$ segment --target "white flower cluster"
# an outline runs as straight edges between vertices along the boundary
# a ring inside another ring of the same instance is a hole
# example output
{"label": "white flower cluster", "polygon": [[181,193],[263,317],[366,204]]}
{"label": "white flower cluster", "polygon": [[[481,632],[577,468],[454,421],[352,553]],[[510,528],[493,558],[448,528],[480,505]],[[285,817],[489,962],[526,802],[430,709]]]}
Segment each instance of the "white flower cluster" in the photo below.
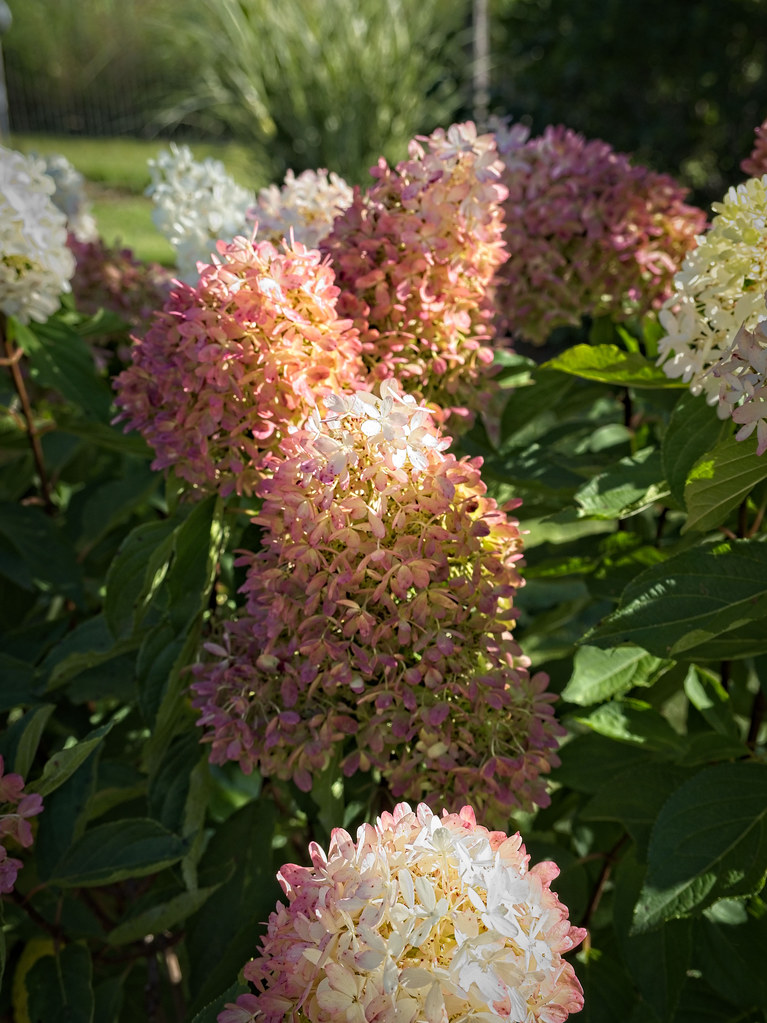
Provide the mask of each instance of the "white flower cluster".
{"label": "white flower cluster", "polygon": [[767,320],[761,320],[751,332],[744,326],[738,331],[732,344],[720,362],[713,367],[713,374],[719,381],[719,407],[741,427],[736,434],[736,439],[743,440],[757,430],[757,454],[762,455],[767,449]]}
{"label": "white flower cluster", "polygon": [[45,322],[59,307],[61,293],[69,291],[76,261],[67,245],[66,217],[53,203],[54,182],[45,172],[44,163],[0,146],[0,311],[25,323],[30,321]]}
{"label": "white flower cluster", "polygon": [[281,188],[274,184],[261,190],[251,214],[258,222],[258,238],[266,238],[276,244],[284,238],[289,238],[292,229],[294,239],[301,242],[310,248],[316,248],[332,229],[334,220],[352,204],[353,192],[350,186],[338,175],[321,170],[305,170],[296,177],[292,170],[288,170]]}
{"label": "white flower cluster", "polygon": [[155,204],[152,218],[155,225],[175,249],[179,278],[191,284],[198,280],[197,262],[209,263],[219,240],[229,242],[239,235],[253,233],[248,211],[254,202],[254,194],[236,183],[228,174],[220,161],[208,158],[201,162],[195,160],[189,147],[171,143],[170,149],[160,153],[157,159],[148,161],[153,183],[147,189]]}
{"label": "white flower cluster", "polygon": [[399,470],[409,463],[412,471],[423,472],[428,468],[430,453],[436,454],[451,442],[437,433],[427,408],[418,406],[411,395],[401,395],[395,380],[387,379],[380,383],[380,398],[368,391],[358,391],[350,395],[328,394],[323,400],[330,414],[323,422],[315,408],[310,416],[306,427],[314,434],[311,447],[327,460],[321,474],[323,482],[333,483],[338,479],[342,488],[348,484],[348,469],[358,466],[363,446],[369,454],[371,447],[392,470]]}
{"label": "white flower cluster", "polygon": [[80,241],[95,241],[98,237],[97,225],[88,202],[85,196],[83,175],[60,153],[41,157],[45,165],[45,173],[53,180],[55,188],[52,199],[57,208],[66,215],[68,231]]}
{"label": "white flower cluster", "polygon": [[220,1014],[219,1023],[237,1020],[232,1009],[252,1010],[268,1021],[300,1017],[316,1023],[337,1020],[359,1023],[374,1019],[384,1023],[413,1023],[420,1021],[474,1020],[478,1023],[560,1023],[583,1006],[582,991],[572,968],[561,956],[583,940],[586,932],[570,925],[565,908],[548,886],[559,872],[552,862],[528,868],[529,858],[518,834],[510,836],[478,827],[471,807],[439,818],[422,803],[414,814],[405,802],[358,831],[356,845],[344,830],[333,830],[328,856],[314,843],[310,848],[313,867],[284,866],[278,877],[291,903],[271,915],[262,959],[246,965],[244,973],[263,993]]}
{"label": "white flower cluster", "polygon": [[[695,395],[704,392],[710,405],[719,401],[719,385],[713,369],[726,355],[740,329],[753,330],[765,314],[763,297],[767,281],[767,178],[753,178],[727,192],[723,202],[713,204],[714,217],[710,229],[698,239],[698,246],[689,253],[675,279],[676,294],[667,301],[658,316],[666,334],[659,342],[659,361],[668,377],[682,379]],[[730,409],[726,403],[719,411],[723,419],[730,414]]]}

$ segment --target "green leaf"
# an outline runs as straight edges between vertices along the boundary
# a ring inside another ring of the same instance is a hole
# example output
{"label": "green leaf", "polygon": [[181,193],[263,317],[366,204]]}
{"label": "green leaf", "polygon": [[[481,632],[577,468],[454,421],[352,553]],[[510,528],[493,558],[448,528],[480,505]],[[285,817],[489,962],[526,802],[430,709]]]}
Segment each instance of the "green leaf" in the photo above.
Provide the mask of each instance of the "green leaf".
{"label": "green leaf", "polygon": [[630,934],[633,907],[640,892],[645,871],[644,865],[638,862],[632,850],[620,862],[615,881],[613,912],[617,941],[623,957],[644,1000],[662,1021],[672,1021],[686,980],[692,953],[692,923],[687,920],[671,920],[655,932],[637,935]]}
{"label": "green leaf", "polygon": [[595,732],[570,738],[559,750],[560,766],[553,769],[551,778],[560,784],[579,792],[596,793],[603,785],[606,777],[610,777],[630,768],[640,767],[657,758],[652,751],[621,743],[617,743]]}
{"label": "green leaf", "polygon": [[115,427],[106,423],[81,419],[62,413],[57,416],[57,431],[86,440],[101,449],[123,454],[137,456],[149,460],[153,457],[153,451],[141,435],[133,431],[126,433]]}
{"label": "green leaf", "polygon": [[[767,651],[767,631],[762,623],[767,612],[767,544],[754,540],[736,540],[688,549],[643,572],[624,591],[619,608],[584,638],[589,644],[605,647],[626,643],[641,646],[657,657],[696,658],[708,642],[750,623],[757,623]],[[753,647],[747,654],[734,643],[728,657],[748,656]]]}
{"label": "green leaf", "polygon": [[81,606],[85,602],[81,568],[77,562],[74,550],[49,516],[37,507],[4,503],[0,505],[0,537],[4,542],[0,550],[0,573],[8,576],[14,583],[28,589],[36,588],[42,591],[59,594]]}
{"label": "green leaf", "polygon": [[104,605],[104,615],[112,635],[117,639],[131,635],[139,624],[148,605],[165,576],[172,556],[174,535],[178,524],[171,519],[138,525],[124,540],[106,575],[106,595]]}
{"label": "green leaf", "polygon": [[669,489],[662,477],[662,467],[659,449],[648,446],[634,455],[623,458],[612,468],[595,476],[575,492],[575,501],[579,508],[579,516],[601,519],[620,519],[629,517],[660,501],[669,494]]}
{"label": "green leaf", "polygon": [[28,359],[31,376],[43,386],[55,390],[89,415],[100,421],[108,420],[112,397],[108,387],[98,374],[90,348],[75,332],[59,321],[50,320],[45,324],[35,324],[33,329],[13,321],[13,335]]}
{"label": "green leaf", "polygon": [[570,389],[575,382],[562,378],[561,374],[536,367],[532,374],[532,382],[527,385],[515,388],[506,402],[501,421],[501,447],[513,442],[514,436],[517,432],[525,430],[531,421],[541,415],[550,412]]}
{"label": "green leaf", "polygon": [[690,470],[701,457],[716,446],[731,429],[730,424],[719,420],[714,409],[706,403],[703,397],[686,393],[681,396],[671,415],[668,427],[664,434],[661,447],[664,475],[669,485],[672,496],[680,507],[684,507],[684,490]]}
{"label": "green leaf", "polygon": [[543,368],[555,370],[598,382],[637,388],[654,388],[677,389],[688,386],[679,381],[670,379],[662,370],[636,352],[629,353],[615,345],[609,344],[599,345],[579,344],[569,348],[553,359],[543,364]]}
{"label": "green leaf", "polygon": [[744,921],[731,924],[703,919],[696,924],[697,937],[696,948],[700,963],[700,967],[708,983],[722,996],[735,1004],[754,1008],[767,1006],[767,972],[764,968],[764,951],[767,946],[767,917],[755,918],[744,913]]}
{"label": "green leaf", "polygon": [[174,557],[167,579],[169,594],[169,620],[177,632],[184,630],[207,604],[209,593],[214,580],[218,555],[224,536],[221,514],[221,500],[214,495],[197,503],[180,527],[175,538]]}
{"label": "green leaf", "polygon": [[682,529],[683,533],[692,530],[705,531],[715,528],[723,523],[730,512],[740,504],[755,486],[767,477],[767,458],[756,455],[756,437],[752,436],[743,442],[736,441],[734,437],[727,437],[697,462],[691,470],[684,491],[684,500],[688,513],[687,520]]}
{"label": "green leaf", "polygon": [[582,984],[584,993],[584,1006],[582,1011],[577,1014],[578,1023],[615,1023],[620,1020],[628,1020],[637,997],[630,977],[617,955],[613,941],[597,949],[592,949],[589,953],[587,963],[576,965],[576,972]]}
{"label": "green leaf", "polygon": [[148,934],[157,934],[170,929],[185,920],[199,909],[207,900],[220,887],[220,883],[190,892],[184,892],[172,899],[142,912],[136,916],[130,917],[111,931],[107,937],[108,944],[115,946],[126,944],[143,939]]}
{"label": "green leaf", "polygon": [[633,699],[622,699],[601,705],[589,714],[575,717],[578,722],[615,741],[627,743],[659,752],[669,756],[681,752],[684,746],[684,740],[671,726],[664,717],[645,702]]}
{"label": "green leaf", "polygon": [[45,727],[55,707],[53,704],[45,704],[30,712],[25,728],[19,739],[13,764],[13,770],[27,779]]}
{"label": "green leaf", "polygon": [[79,943],[66,945],[58,950],[56,954],[43,956],[34,963],[25,977],[28,1011],[27,1019],[34,1021],[56,1021],[60,1023],[93,1023],[94,999],[92,984],[92,974],[93,970],[90,953],[86,945]]}
{"label": "green leaf", "polygon": [[690,665],[684,681],[684,690],[690,702],[701,714],[713,730],[736,741],[740,740],[740,729],[734,718],[730,698],[718,675],[699,666]]}
{"label": "green leaf", "polygon": [[37,695],[36,690],[37,675],[34,664],[8,654],[0,652],[0,712],[4,712],[18,706],[27,705],[35,701]]}
{"label": "green leaf", "polygon": [[74,841],[82,834],[86,824],[89,802],[94,790],[101,750],[98,746],[92,748],[87,757],[63,783],[44,798],[44,811],[39,818],[39,825],[34,847],[36,868],[41,881],[47,882],[55,872],[59,863],[66,854]]}
{"label": "green leaf", "polygon": [[677,789],[663,806],[652,832],[649,848],[647,877],[634,913],[634,931],[640,934],[668,920],[696,914],[720,899],[746,896],[760,891],[767,875],[767,765],[751,762],[715,765],[699,772]]}
{"label": "green leaf", "polygon": [[90,754],[103,740],[115,723],[112,721],[93,730],[82,740],[73,745],[59,751],[45,764],[42,775],[39,779],[27,786],[29,791],[36,792],[44,797],[51,793],[65,782],[77,769]]}
{"label": "green leaf", "polygon": [[572,703],[586,706],[604,701],[627,692],[634,687],[651,685],[660,674],[670,666],[672,662],[655,657],[642,648],[630,646],[603,650],[592,646],[582,646],[575,652],[573,673],[562,694],[562,698]]}
{"label": "green leaf", "polygon": [[64,887],[84,887],[111,884],[122,879],[139,877],[158,872],[181,859],[186,851],[186,844],[180,837],[169,832],[151,819],[129,818],[124,820],[114,821],[91,828],[73,845],[59,864],[51,883]]}

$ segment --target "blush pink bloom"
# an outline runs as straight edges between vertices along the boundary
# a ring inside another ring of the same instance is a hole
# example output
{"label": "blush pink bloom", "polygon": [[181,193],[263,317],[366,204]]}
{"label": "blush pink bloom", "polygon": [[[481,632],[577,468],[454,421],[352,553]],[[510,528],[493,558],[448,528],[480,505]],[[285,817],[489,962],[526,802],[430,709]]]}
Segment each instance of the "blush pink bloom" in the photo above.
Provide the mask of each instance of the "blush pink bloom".
{"label": "blush pink bloom", "polygon": [[341,291],[338,310],[352,318],[362,339],[365,363],[373,381],[396,377],[404,391],[435,405],[434,412],[449,420],[452,431],[483,407],[492,388],[491,376],[493,328],[492,285],[496,272],[505,259],[502,204],[506,191],[500,180],[502,167],[491,135],[479,135],[470,121],[411,141],[408,159],[391,169],[382,158],[372,172],[377,181],[363,193],[357,191],[350,207],[336,218],[333,230],[320,247],[331,256]]}
{"label": "blush pink bloom", "polygon": [[380,399],[367,392],[325,399],[331,414],[324,423],[317,416],[285,442],[287,456],[257,490],[264,503],[255,521],[263,528],[262,549],[239,560],[247,569],[245,611],[207,649],[214,660],[197,666],[192,691],[213,763],[235,760],[246,770],[292,779],[304,790],[336,754],[346,775],[378,768],[396,797],[417,798],[430,792],[461,800],[472,794],[487,812],[506,820],[510,809],[548,804],[544,776],[557,761],[555,750],[564,731],[555,719],[545,674],[528,675],[528,662],[511,636],[521,545],[518,523],[486,496],[477,459],[455,459],[423,409],[384,380]]}
{"label": "blush pink bloom", "polygon": [[29,848],[34,841],[28,818],[38,815],[43,809],[42,796],[24,792],[24,779],[18,773],[4,774],[4,758],[0,754],[0,892],[7,893],[13,890],[18,872],[22,865],[20,860],[9,857],[3,843],[9,838],[24,848]]}
{"label": "blush pink bloom", "polygon": [[618,320],[658,310],[672,291],[673,277],[707,221],[704,212],[683,202],[686,191],[670,177],[630,163],[627,156],[614,152],[606,142],[586,138],[562,126],[548,127],[540,137],[529,139],[526,128],[501,126],[497,133],[497,145],[504,164],[502,180],[507,189],[504,241],[510,257],[501,270],[496,299],[505,330],[540,345],[556,327],[580,324],[582,317],[608,315]]}
{"label": "blush pink bloom", "polygon": [[[478,825],[471,806],[438,817],[423,803],[413,812],[407,803],[400,803],[390,812],[358,828],[356,844],[346,830],[334,829],[327,854],[315,843],[310,843],[311,867],[286,864],[277,876],[288,900],[271,914],[257,957],[245,965],[244,974],[259,994],[242,996],[242,1008],[266,1023],[300,1019],[312,1023],[407,1023],[471,1019],[517,1023],[561,1023],[583,1007],[583,991],[572,967],[563,957],[583,940],[587,931],[569,924],[568,911],[549,887],[560,871],[552,861],[531,866],[519,833],[511,836]],[[219,1023],[235,1023],[229,1006],[218,1018]]]}
{"label": "blush pink bloom", "polygon": [[750,177],[761,177],[767,173],[767,118],[760,126],[755,129],[755,138],[754,147],[750,156],[741,162],[741,169]]}
{"label": "blush pink bloom", "polygon": [[219,243],[219,261],[202,268],[196,287],[178,283],[144,338],[136,338],[132,352],[133,364],[116,378],[117,403],[128,428],[140,431],[155,451],[154,468],[171,469],[194,487],[206,491],[250,493],[283,436],[301,423],[325,390],[355,385],[362,371],[359,341],[350,321],[338,317],[333,273],[317,252],[298,243],[279,252],[270,242],[253,242],[240,236],[230,243]]}

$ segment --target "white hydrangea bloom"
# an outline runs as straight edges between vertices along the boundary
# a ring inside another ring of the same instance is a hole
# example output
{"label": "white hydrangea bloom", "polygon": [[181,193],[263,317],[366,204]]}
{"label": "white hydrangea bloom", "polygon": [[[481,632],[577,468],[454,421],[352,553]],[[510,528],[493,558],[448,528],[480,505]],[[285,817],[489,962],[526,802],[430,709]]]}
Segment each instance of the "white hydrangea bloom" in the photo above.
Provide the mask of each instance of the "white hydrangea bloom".
{"label": "white hydrangea bloom", "polygon": [[744,326],[738,331],[732,344],[722,358],[713,368],[713,374],[719,384],[719,401],[723,416],[731,415],[732,419],[741,426],[735,438],[743,441],[757,429],[757,454],[762,455],[767,449],[767,320],[761,320],[751,332]]}
{"label": "white hydrangea bloom", "polygon": [[668,376],[688,382],[693,393],[705,393],[710,405],[719,402],[719,382],[713,372],[715,366],[724,358],[740,329],[753,330],[765,314],[763,296],[767,281],[767,178],[753,178],[727,192],[723,202],[713,204],[714,217],[710,229],[698,239],[698,246],[689,253],[675,279],[676,293],[665,304],[658,317],[667,334],[659,342],[659,362]]}
{"label": "white hydrangea bloom", "polygon": [[61,294],[70,290],[70,283],[75,267],[75,260],[67,245],[66,217],[53,203],[54,182],[45,172],[44,163],[0,146],[0,308],[2,312],[23,322],[45,322],[59,307]]}
{"label": "white hydrangea bloom", "polygon": [[438,818],[422,803],[415,812],[405,802],[358,831],[356,844],[344,830],[334,829],[328,853],[312,843],[310,868],[287,864],[277,876],[290,902],[271,915],[260,957],[245,965],[244,975],[261,993],[227,1007],[218,1023],[232,1023],[238,1008],[268,1020],[298,1016],[316,1023],[337,1019],[353,1023],[405,1023],[471,1020],[477,1023],[560,1023],[583,1006],[582,992],[573,968],[561,957],[581,941],[587,932],[570,924],[566,910],[548,886],[559,871],[551,862],[531,867],[520,836],[489,831],[478,825],[471,807]]}
{"label": "white hydrangea bloom", "polygon": [[287,171],[282,187],[272,185],[261,190],[250,215],[258,221],[258,235],[276,243],[289,236],[292,229],[294,239],[314,249],[331,231],[335,218],[351,205],[353,198],[353,190],[341,177],[324,169],[316,170],[305,170],[296,177],[291,169]]}
{"label": "white hydrangea bloom", "polygon": [[148,161],[153,183],[147,189],[155,204],[152,218],[155,225],[174,247],[180,279],[193,284],[199,278],[197,262],[209,263],[219,240],[230,242],[238,235],[250,235],[253,227],[247,212],[254,202],[254,194],[236,183],[228,174],[220,161],[208,158],[201,162],[195,160],[189,147],[171,143],[169,150],[161,152],[157,159]]}
{"label": "white hydrangea bloom", "polygon": [[79,240],[84,242],[97,240],[98,236],[98,229],[89,204],[85,196],[83,175],[60,153],[41,157],[45,166],[45,173],[54,181],[55,189],[52,198],[54,203],[66,216],[68,230]]}

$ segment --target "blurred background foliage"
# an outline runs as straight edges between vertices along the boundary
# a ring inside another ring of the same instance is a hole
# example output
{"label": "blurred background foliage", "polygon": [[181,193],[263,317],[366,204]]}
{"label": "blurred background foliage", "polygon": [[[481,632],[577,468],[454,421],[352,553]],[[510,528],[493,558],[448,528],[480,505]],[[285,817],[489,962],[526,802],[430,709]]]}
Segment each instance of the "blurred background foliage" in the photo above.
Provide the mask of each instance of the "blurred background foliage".
{"label": "blurred background foliage", "polygon": [[[393,162],[403,157],[409,137],[472,115],[472,0],[230,0],[9,0],[14,22],[3,43],[13,133],[231,140],[247,145],[252,155],[251,185],[280,179],[287,168],[328,167],[352,181],[365,181],[367,168],[382,151]],[[705,206],[742,178],[738,163],[750,152],[754,128],[767,114],[767,0],[647,0],[629,5],[622,0],[489,0],[491,111],[527,121],[536,135],[549,123],[561,123],[606,142],[656,169],[672,173],[693,189],[693,199]]]}

